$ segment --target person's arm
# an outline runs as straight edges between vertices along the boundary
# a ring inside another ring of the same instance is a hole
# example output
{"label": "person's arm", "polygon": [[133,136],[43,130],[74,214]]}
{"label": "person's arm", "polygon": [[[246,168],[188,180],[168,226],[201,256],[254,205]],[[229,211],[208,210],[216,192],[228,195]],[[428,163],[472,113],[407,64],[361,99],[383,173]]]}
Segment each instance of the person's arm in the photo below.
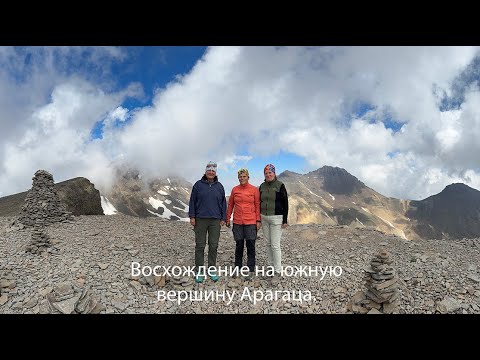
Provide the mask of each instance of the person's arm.
{"label": "person's arm", "polygon": [[197,189],[195,185],[194,185],[192,189],[192,190],[189,203],[189,211],[190,223],[195,226],[196,209],[197,191]]}
{"label": "person's arm", "polygon": [[254,202],[256,217],[256,228],[257,232],[258,232],[261,226],[260,207],[260,193],[258,188],[254,187]]}
{"label": "person's arm", "polygon": [[261,222],[260,209],[260,194],[259,189],[255,187],[254,190],[254,203],[256,215],[256,219],[257,223],[260,222]]}
{"label": "person's arm", "polygon": [[280,188],[280,191],[283,195],[283,202],[284,200],[283,207],[283,224],[287,224],[288,214],[288,196],[285,185],[283,183]]}
{"label": "person's arm", "polygon": [[228,228],[230,225],[230,219],[233,211],[234,205],[234,190],[233,187],[229,198],[228,205],[227,213],[226,218],[226,224]]}
{"label": "person's arm", "polygon": [[221,213],[222,219],[221,217],[221,222],[223,221],[225,224],[226,218],[227,205],[226,202],[225,191],[223,185],[221,186],[222,202]]}

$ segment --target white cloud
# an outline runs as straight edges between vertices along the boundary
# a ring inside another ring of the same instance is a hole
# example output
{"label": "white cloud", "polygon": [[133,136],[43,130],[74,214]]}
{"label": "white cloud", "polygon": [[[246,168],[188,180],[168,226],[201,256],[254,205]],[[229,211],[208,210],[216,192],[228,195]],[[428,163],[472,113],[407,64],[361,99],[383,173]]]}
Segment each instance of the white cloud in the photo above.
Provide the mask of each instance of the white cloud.
{"label": "white cloud", "polygon": [[[478,187],[479,179],[480,93],[471,87],[459,109],[440,111],[441,94],[452,94],[452,83],[479,52],[475,47],[327,47],[311,48],[289,47],[217,47],[209,49],[188,74],[179,74],[174,82],[157,91],[151,105],[131,111],[121,107],[122,100],[131,94],[141,96],[139,84],[122,91],[110,91],[109,67],[99,72],[106,85],[102,86],[84,74],[75,76],[56,70],[59,66],[55,56],[44,56],[43,67],[48,76],[37,70],[21,85],[11,79],[8,71],[0,71],[0,106],[6,106],[8,123],[0,123],[7,129],[1,134],[0,161],[0,189],[5,192],[21,191],[40,164],[53,171],[56,180],[76,176],[87,176],[95,180],[109,178],[109,163],[122,154],[124,160],[137,165],[143,173],[158,176],[176,173],[194,182],[203,174],[207,160],[215,160],[226,170],[234,169],[239,164],[253,161],[256,156],[270,156],[282,151],[291,152],[304,157],[312,170],[324,165],[343,167],[371,187],[388,196],[417,199],[431,195],[452,182],[459,181]],[[105,59],[123,60],[126,55],[121,49],[104,48],[94,50],[88,61],[98,64]],[[24,69],[12,60],[18,54],[2,47],[0,61],[9,71]],[[90,129],[100,119],[105,125],[103,139],[89,140]],[[65,52],[69,60],[80,53],[80,49],[61,48],[46,53]],[[391,120],[405,124],[398,133],[387,127]],[[370,110],[364,114],[354,114],[360,104],[369,104]],[[117,122],[125,122],[121,129],[112,125]],[[235,178],[224,181],[235,183]]]}
{"label": "white cloud", "polygon": [[59,181],[78,176],[85,176],[94,181],[101,181],[108,172],[109,159],[98,144],[90,142],[90,132],[93,124],[119,102],[123,94],[105,94],[89,84],[76,82],[61,84],[54,89],[51,102],[35,111],[30,118],[25,121],[30,125],[25,133],[13,139],[9,139],[3,144],[5,155],[3,163],[6,174],[0,179],[1,189],[11,186],[12,181],[19,190],[31,187],[31,178],[36,169],[45,169],[53,173],[55,181]]}
{"label": "white cloud", "polygon": [[111,161],[101,145],[89,140],[93,125],[120,104],[126,96],[141,95],[141,88],[136,84],[132,84],[125,89],[117,92],[110,92],[88,80],[76,73],[68,74],[69,70],[66,62],[78,63],[79,59],[75,57],[81,53],[86,54],[83,61],[102,70],[108,57],[121,58],[124,51],[106,48],[24,48],[20,49],[2,48],[0,55],[0,96],[0,105],[2,109],[0,140],[0,188],[4,194],[8,194],[25,190],[31,187],[31,179],[36,170],[45,169],[53,173],[55,182],[78,176],[86,176],[93,181],[109,183],[110,176],[108,167]]}
{"label": "white cloud", "polygon": [[120,106],[119,106],[109,113],[106,117],[103,122],[104,126],[107,127],[107,131],[112,131],[111,127],[113,127],[117,121],[120,122],[124,122],[127,120],[129,113],[128,115],[129,110]]}
{"label": "white cloud", "polygon": [[247,162],[252,159],[252,156],[236,155],[230,155],[232,156],[227,156],[223,158],[222,162],[218,164],[219,169],[223,168],[232,169],[237,167],[239,162]]}

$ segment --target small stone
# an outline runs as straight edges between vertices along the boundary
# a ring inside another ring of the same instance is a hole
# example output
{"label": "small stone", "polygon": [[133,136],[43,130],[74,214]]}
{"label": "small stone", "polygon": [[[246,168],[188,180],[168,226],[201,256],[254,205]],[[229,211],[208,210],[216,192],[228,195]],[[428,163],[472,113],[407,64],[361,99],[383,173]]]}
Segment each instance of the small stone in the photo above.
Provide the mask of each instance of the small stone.
{"label": "small stone", "polygon": [[53,289],[51,286],[49,286],[45,288],[38,291],[39,295],[44,296],[50,293]]}
{"label": "small stone", "polygon": [[441,314],[451,313],[457,310],[461,307],[461,304],[455,299],[451,297],[447,297],[441,301],[437,303],[437,309]]}
{"label": "small stone", "polygon": [[127,306],[125,303],[119,300],[113,299],[111,302],[113,306],[121,311],[125,310]]}
{"label": "small stone", "polygon": [[129,285],[133,287],[136,291],[140,291],[141,290],[141,286],[143,286],[137,281],[132,281],[134,280],[130,281]]}
{"label": "small stone", "polygon": [[166,276],[162,275],[164,276],[154,276],[154,282],[158,287],[162,287],[165,286],[166,280]]}
{"label": "small stone", "polygon": [[101,312],[106,310],[106,306],[102,304],[98,303],[97,303],[95,307],[91,310],[90,314],[97,314],[101,313]]}
{"label": "small stone", "polygon": [[52,303],[52,306],[62,313],[65,314],[71,314],[74,312],[75,306],[80,296],[80,295],[61,301]]}
{"label": "small stone", "polygon": [[23,305],[26,308],[31,308],[37,305],[38,301],[38,299],[37,298],[33,298],[31,299]]}
{"label": "small stone", "polygon": [[475,291],[475,290],[472,286],[468,286],[467,285],[466,290],[470,295],[474,295]]}
{"label": "small stone", "polygon": [[74,290],[72,286],[69,282],[65,282],[60,284],[53,289],[57,297],[62,297],[70,295],[74,293]]}
{"label": "small stone", "polygon": [[369,312],[369,310],[361,306],[354,304],[352,304],[352,311],[355,313],[365,314]]}
{"label": "small stone", "polygon": [[475,274],[468,274],[467,277],[468,279],[472,280],[477,283],[479,283],[480,281],[480,277]]}
{"label": "small stone", "polygon": [[154,275],[149,275],[144,277],[146,281],[149,286],[153,286],[155,283]]}
{"label": "small stone", "polygon": [[0,288],[11,288],[15,287],[15,281],[11,281],[3,279],[0,279]]}

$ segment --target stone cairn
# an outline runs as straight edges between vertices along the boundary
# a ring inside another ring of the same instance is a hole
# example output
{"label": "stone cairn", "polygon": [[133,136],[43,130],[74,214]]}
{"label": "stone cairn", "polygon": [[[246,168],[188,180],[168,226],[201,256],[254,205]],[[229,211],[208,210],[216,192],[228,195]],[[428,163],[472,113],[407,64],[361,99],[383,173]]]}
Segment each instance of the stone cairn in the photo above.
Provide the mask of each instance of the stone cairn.
{"label": "stone cairn", "polygon": [[371,260],[370,265],[365,271],[366,292],[359,291],[353,297],[349,305],[349,309],[355,313],[383,313],[387,314],[398,313],[399,303],[399,293],[397,283],[398,280],[395,269],[392,267],[393,261],[390,257],[389,253],[385,251],[381,251]]}
{"label": "stone cairn", "polygon": [[31,236],[31,243],[26,247],[26,251],[34,253],[34,254],[41,253],[51,247],[51,243],[50,243],[48,234],[46,233],[44,223],[39,219],[37,219]]}
{"label": "stone cairn", "polygon": [[23,204],[19,215],[13,225],[17,225],[20,229],[24,227],[22,225],[31,227],[36,225],[38,219],[43,225],[47,225],[58,222],[63,222],[74,219],[72,213],[67,211],[65,205],[61,202],[54,186],[53,176],[48,172],[44,170],[38,170],[32,179],[33,181],[32,187],[29,191]]}

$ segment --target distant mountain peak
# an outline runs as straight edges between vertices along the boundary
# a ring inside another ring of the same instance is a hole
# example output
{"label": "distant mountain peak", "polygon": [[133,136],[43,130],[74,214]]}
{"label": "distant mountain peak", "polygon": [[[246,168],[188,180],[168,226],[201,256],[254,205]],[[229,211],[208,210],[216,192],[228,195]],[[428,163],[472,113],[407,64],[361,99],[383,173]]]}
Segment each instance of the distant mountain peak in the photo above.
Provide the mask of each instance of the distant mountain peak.
{"label": "distant mountain peak", "polygon": [[445,235],[459,238],[466,237],[472,238],[477,237],[480,232],[480,191],[472,188],[462,183],[454,183],[445,187],[440,193],[431,196],[423,200],[410,202],[410,208],[407,213],[407,217],[419,220],[416,231],[422,238],[441,238]]}
{"label": "distant mountain peak", "polygon": [[311,172],[312,173],[320,174],[325,175],[330,175],[341,174],[350,176],[355,177],[352,175],[347,171],[343,168],[325,165],[324,166],[318,169]]}
{"label": "distant mountain peak", "polygon": [[360,192],[363,187],[364,189],[365,184],[352,175],[343,168],[328,166],[326,165],[320,168],[305,175],[309,176],[310,175],[322,177],[324,180],[324,186],[325,190],[333,194],[351,194]]}
{"label": "distant mountain peak", "polygon": [[277,178],[281,178],[280,179],[284,177],[295,176],[301,176],[303,175],[289,170],[286,170],[284,171],[277,176]]}
{"label": "distant mountain peak", "polygon": [[475,192],[479,190],[474,189],[463,183],[453,183],[449,185],[448,185],[444,188],[440,194],[445,193],[458,193],[471,192]]}

